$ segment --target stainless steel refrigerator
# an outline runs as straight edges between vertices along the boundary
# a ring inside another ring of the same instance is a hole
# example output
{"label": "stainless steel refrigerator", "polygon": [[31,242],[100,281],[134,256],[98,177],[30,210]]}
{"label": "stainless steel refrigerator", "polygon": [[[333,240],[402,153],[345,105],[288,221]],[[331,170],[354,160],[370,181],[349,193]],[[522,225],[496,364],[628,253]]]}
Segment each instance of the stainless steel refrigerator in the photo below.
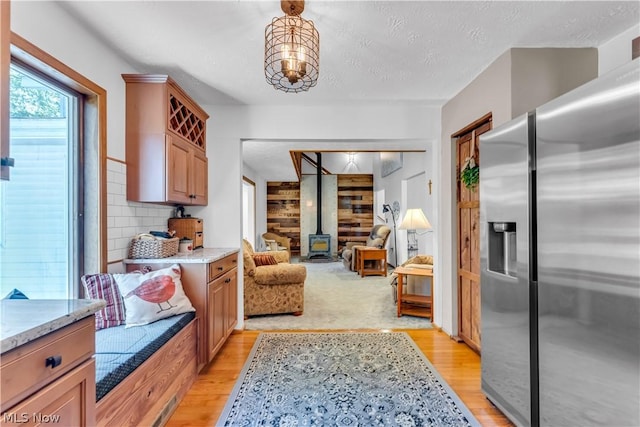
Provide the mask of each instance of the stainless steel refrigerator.
{"label": "stainless steel refrigerator", "polygon": [[526,426],[640,426],[640,63],[637,59],[481,136],[480,143],[481,300],[482,389],[486,396],[516,424]]}

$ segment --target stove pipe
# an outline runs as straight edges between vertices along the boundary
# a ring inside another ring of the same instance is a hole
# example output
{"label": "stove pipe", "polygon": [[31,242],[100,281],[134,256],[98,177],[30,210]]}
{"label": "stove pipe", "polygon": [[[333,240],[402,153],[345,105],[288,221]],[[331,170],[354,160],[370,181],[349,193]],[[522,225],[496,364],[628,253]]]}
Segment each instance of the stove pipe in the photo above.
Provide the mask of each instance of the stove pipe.
{"label": "stove pipe", "polygon": [[321,182],[322,174],[322,161],[320,152],[316,152],[317,163],[316,168],[317,166],[317,198],[317,227],[316,234],[319,235],[323,234],[322,229],[322,180]]}

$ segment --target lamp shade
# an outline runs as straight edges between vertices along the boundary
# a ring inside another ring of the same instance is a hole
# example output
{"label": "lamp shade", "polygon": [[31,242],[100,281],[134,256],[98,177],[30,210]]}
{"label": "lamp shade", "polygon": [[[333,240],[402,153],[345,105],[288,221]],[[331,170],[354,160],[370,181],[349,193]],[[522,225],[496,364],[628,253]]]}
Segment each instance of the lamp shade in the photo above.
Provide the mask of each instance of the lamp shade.
{"label": "lamp shade", "polygon": [[417,208],[418,209],[408,209],[403,220],[398,228],[406,230],[411,230],[430,229],[431,225],[421,209]]}

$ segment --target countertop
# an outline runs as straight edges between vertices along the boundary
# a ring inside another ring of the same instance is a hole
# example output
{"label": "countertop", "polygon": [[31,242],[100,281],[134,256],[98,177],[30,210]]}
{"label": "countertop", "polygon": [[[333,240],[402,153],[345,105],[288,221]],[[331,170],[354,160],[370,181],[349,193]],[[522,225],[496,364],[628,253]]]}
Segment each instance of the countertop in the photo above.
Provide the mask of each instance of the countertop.
{"label": "countertop", "polygon": [[105,306],[105,300],[77,299],[70,300],[22,299],[2,299],[0,303],[0,353],[4,353],[47,334],[55,331],[84,318],[92,315]]}
{"label": "countertop", "polygon": [[122,262],[126,264],[142,264],[159,263],[163,264],[172,263],[211,263],[230,255],[239,252],[239,248],[201,248],[195,250],[191,253],[179,253],[173,256],[169,257],[153,259],[126,259]]}

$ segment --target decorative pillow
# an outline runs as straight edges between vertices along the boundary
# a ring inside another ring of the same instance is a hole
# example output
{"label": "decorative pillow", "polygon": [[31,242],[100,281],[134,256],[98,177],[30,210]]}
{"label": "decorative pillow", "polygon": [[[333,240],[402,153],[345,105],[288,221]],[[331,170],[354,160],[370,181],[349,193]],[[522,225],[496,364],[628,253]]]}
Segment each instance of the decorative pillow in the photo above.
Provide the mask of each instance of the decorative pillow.
{"label": "decorative pillow", "polygon": [[267,254],[256,254],[254,253],[253,257],[254,263],[255,261],[256,266],[273,265],[277,265],[278,264],[276,260],[273,255]]}
{"label": "decorative pillow", "polygon": [[82,276],[81,281],[84,288],[86,297],[92,299],[102,299],[106,301],[106,306],[95,313],[96,329],[97,330],[120,325],[125,323],[125,309],[123,300],[115,280],[111,274],[92,274]]}
{"label": "decorative pillow", "polygon": [[123,297],[126,313],[126,328],[148,324],[167,317],[195,310],[190,301],[184,292],[181,281],[181,272],[179,264],[175,264],[170,267],[144,274],[139,272],[124,274],[113,274],[114,278]]}

